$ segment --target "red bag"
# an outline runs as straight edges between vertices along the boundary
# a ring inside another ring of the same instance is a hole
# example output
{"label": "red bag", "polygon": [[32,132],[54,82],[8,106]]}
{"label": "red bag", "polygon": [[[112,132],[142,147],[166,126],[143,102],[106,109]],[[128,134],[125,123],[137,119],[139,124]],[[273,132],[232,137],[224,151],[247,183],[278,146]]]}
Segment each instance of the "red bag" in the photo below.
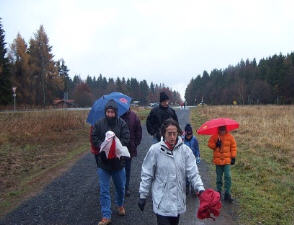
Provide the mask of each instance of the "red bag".
{"label": "red bag", "polygon": [[198,208],[197,216],[199,219],[203,219],[210,218],[214,220],[216,219],[210,215],[212,214],[216,217],[220,215],[220,210],[222,206],[221,202],[220,193],[215,191],[212,189],[206,189],[199,197],[200,203],[199,210]]}

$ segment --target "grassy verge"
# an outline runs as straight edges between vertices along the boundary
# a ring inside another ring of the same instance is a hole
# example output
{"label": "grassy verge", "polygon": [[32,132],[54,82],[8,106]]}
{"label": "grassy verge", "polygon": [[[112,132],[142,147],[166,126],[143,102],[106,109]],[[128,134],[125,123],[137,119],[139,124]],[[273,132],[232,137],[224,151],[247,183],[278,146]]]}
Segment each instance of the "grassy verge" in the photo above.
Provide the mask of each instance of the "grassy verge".
{"label": "grassy verge", "polygon": [[[293,141],[294,129],[294,106],[250,106],[246,107],[217,106],[213,107],[205,107],[192,110],[191,118],[194,128],[197,129],[206,120],[218,117],[230,117],[240,122],[240,129],[232,133],[235,137],[238,145],[238,154],[236,160],[236,165],[232,167],[232,193],[239,203],[238,214],[240,220],[240,224],[270,224],[275,225],[279,224],[292,225],[294,220],[294,156]],[[201,155],[206,161],[211,162],[212,156],[212,152],[207,146],[208,136],[198,136],[201,149]],[[214,167],[212,166],[212,174],[214,174]]]}
{"label": "grassy verge", "polygon": [[132,109],[134,111],[135,111],[141,122],[143,124],[145,123],[147,118],[150,111],[150,108],[141,107],[137,107]]}
{"label": "grassy verge", "polygon": [[[31,196],[59,175],[84,153],[89,151],[89,126],[85,121],[89,111],[44,111],[42,112],[0,113],[0,125],[1,123],[0,137],[0,216],[2,216],[10,210],[14,208],[23,200]],[[144,123],[150,110],[143,108],[134,108],[142,123]]]}
{"label": "grassy verge", "polygon": [[82,111],[45,111],[41,112],[3,113],[0,116],[1,129],[0,132],[0,158],[1,162],[0,167],[0,217],[16,206],[27,196],[31,195],[39,190],[57,176],[61,173],[62,169],[78,158],[84,152],[89,151],[89,127],[85,122],[86,117],[88,112]]}

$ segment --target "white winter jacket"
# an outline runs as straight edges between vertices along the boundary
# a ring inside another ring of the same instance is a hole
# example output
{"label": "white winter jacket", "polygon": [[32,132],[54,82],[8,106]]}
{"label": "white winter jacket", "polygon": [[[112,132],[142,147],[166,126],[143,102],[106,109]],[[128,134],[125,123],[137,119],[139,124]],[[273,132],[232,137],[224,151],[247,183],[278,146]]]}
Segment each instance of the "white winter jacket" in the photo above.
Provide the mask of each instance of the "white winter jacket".
{"label": "white winter jacket", "polygon": [[153,209],[154,213],[164,216],[178,216],[186,211],[186,176],[191,183],[193,188],[197,191],[204,190],[203,184],[196,163],[195,157],[191,149],[183,143],[181,137],[178,137],[178,141],[175,147],[172,151],[168,149],[167,145],[162,141],[152,145],[146,155],[142,165],[140,189],[139,187],[140,198],[146,199],[149,193],[150,185],[152,189]]}

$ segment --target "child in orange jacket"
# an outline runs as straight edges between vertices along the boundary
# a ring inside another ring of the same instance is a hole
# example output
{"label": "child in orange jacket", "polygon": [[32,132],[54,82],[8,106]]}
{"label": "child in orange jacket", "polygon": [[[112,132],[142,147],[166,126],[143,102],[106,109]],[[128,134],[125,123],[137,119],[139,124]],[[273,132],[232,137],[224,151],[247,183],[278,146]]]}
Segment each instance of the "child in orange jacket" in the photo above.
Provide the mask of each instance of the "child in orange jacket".
{"label": "child in orange jacket", "polygon": [[223,173],[224,175],[224,187],[225,191],[224,200],[230,202],[234,201],[231,196],[231,177],[230,166],[235,164],[235,160],[237,153],[237,145],[235,140],[233,136],[227,132],[225,125],[218,128],[218,134],[211,136],[208,143],[208,147],[213,150],[213,161],[216,166],[216,175],[217,175],[216,179],[217,191],[221,194],[223,182]]}

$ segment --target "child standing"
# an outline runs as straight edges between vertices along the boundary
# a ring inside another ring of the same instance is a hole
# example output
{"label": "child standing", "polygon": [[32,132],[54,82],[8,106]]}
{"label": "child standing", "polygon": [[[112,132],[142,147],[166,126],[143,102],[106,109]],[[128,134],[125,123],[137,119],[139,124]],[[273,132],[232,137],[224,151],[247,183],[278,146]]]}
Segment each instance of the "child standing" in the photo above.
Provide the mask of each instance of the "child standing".
{"label": "child standing", "polygon": [[235,164],[235,158],[237,154],[237,147],[236,142],[234,138],[231,134],[227,132],[226,126],[218,127],[218,134],[211,136],[208,143],[208,147],[213,150],[213,161],[216,166],[216,176],[217,174],[216,180],[217,190],[221,195],[223,180],[223,173],[224,175],[224,187],[225,191],[224,200],[231,203],[233,200],[231,196],[231,179],[230,166]]}
{"label": "child standing", "polygon": [[[185,129],[184,138],[184,143],[191,148],[192,151],[196,159],[197,166],[200,162],[200,157],[199,146],[198,142],[196,138],[193,134],[193,130],[190,124],[186,124]],[[189,187],[190,185],[187,179],[186,186],[186,192],[188,195],[189,191]]]}

